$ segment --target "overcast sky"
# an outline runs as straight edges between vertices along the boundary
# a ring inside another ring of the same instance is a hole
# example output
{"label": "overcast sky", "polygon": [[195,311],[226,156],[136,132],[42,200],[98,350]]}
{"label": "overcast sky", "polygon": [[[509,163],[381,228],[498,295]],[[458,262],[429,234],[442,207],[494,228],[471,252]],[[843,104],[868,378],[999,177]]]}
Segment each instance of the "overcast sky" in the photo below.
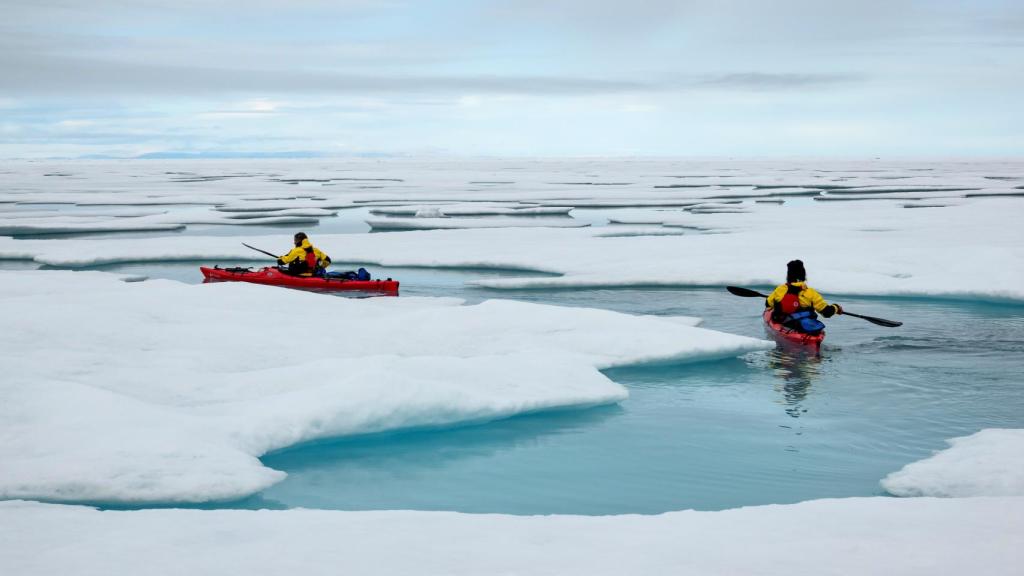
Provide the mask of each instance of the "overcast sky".
{"label": "overcast sky", "polygon": [[174,0],[0,0],[0,157],[38,157],[101,154],[127,156],[160,151],[244,152],[313,151],[334,154],[378,152],[395,154],[771,156],[1022,156],[1024,147],[1024,1],[641,0],[455,0],[446,2],[387,0]]}

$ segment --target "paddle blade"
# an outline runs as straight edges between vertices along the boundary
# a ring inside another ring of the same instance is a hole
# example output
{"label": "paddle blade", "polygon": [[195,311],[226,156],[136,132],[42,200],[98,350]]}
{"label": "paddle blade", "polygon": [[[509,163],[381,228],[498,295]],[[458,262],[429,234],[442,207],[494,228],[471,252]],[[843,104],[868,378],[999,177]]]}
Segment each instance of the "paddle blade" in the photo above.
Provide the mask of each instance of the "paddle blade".
{"label": "paddle blade", "polygon": [[745,288],[733,286],[727,286],[726,289],[731,293],[738,296],[745,297],[758,297],[767,298],[767,295],[761,293],[756,291]]}
{"label": "paddle blade", "polygon": [[851,316],[862,319],[877,325],[887,327],[897,327],[902,326],[903,322],[894,321],[880,318],[861,315],[843,311],[843,315]]}

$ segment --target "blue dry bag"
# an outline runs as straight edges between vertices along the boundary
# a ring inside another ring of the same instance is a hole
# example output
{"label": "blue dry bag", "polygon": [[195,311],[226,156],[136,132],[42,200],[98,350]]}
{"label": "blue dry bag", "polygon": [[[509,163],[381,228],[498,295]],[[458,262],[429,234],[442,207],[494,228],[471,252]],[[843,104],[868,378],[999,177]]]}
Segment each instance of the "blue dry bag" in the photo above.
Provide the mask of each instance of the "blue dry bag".
{"label": "blue dry bag", "polygon": [[824,330],[825,326],[822,322],[817,319],[817,315],[811,311],[802,311],[791,314],[788,321],[794,321],[798,323],[801,332],[811,334],[815,334]]}

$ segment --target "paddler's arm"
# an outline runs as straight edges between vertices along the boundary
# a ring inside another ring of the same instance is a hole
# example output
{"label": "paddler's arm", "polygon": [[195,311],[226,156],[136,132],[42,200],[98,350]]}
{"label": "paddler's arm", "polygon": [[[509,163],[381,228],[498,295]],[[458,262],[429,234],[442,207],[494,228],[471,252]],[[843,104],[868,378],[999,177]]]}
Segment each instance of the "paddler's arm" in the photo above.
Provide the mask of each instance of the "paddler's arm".
{"label": "paddler's arm", "polygon": [[812,288],[806,287],[805,289],[806,295],[810,298],[813,308],[818,312],[822,314],[825,318],[829,318],[837,314],[842,314],[842,307],[838,304],[828,304],[820,294]]}
{"label": "paddler's arm", "polygon": [[328,255],[317,248],[313,248],[317,256],[318,260],[322,262],[325,268],[330,265],[332,261]]}
{"label": "paddler's arm", "polygon": [[780,301],[787,291],[787,286],[784,284],[777,287],[768,297],[765,302],[766,308],[771,308]]}
{"label": "paddler's arm", "polygon": [[278,259],[278,264],[286,265],[291,263],[300,258],[304,258],[305,251],[300,247],[295,247],[290,252],[283,256]]}

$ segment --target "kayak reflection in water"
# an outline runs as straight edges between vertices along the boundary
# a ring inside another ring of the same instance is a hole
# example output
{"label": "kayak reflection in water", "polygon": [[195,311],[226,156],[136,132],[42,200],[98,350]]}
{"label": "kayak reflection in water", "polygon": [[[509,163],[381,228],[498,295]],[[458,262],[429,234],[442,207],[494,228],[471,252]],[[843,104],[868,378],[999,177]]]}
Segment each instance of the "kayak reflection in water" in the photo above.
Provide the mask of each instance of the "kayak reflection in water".
{"label": "kayak reflection in water", "polygon": [[803,400],[808,396],[811,384],[819,377],[822,359],[816,351],[805,348],[781,346],[768,352],[768,364],[775,376],[781,380],[781,387],[775,387],[782,393],[786,413],[793,418],[797,418],[807,410],[802,405]]}
{"label": "kayak reflection in water", "polygon": [[802,260],[794,260],[787,263],[787,278],[786,283],[778,286],[766,299],[766,308],[773,309],[772,320],[790,329],[809,334],[816,334],[824,330],[825,326],[818,318],[816,312],[820,312],[826,319],[843,312],[840,304],[827,304],[822,296],[814,289],[806,285],[806,272]]}
{"label": "kayak reflection in water", "polygon": [[326,254],[313,246],[305,233],[299,232],[294,237],[294,249],[277,259],[277,265],[288,268],[282,270],[292,275],[305,276],[322,276],[327,268],[331,263],[330,257]]}

